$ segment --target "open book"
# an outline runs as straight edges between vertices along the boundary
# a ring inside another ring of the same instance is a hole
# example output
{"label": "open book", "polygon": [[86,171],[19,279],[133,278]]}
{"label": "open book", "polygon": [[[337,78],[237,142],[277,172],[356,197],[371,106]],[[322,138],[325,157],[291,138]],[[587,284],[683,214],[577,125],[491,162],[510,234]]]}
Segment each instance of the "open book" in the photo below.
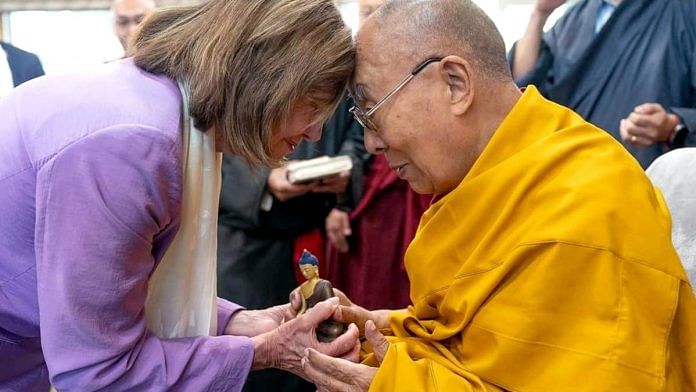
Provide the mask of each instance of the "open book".
{"label": "open book", "polygon": [[336,175],[343,172],[350,171],[353,166],[351,158],[346,155],[342,156],[331,157],[325,156],[309,160],[293,162],[287,165],[287,178],[290,183],[295,184],[300,184],[312,182]]}

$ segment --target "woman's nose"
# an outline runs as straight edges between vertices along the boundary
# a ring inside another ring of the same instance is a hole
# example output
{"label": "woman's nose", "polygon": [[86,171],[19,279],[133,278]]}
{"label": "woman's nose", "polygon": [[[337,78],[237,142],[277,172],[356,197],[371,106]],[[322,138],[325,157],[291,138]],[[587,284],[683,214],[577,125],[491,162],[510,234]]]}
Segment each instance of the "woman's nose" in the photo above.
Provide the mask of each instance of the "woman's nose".
{"label": "woman's nose", "polygon": [[307,141],[312,142],[316,142],[320,140],[322,135],[322,125],[316,125],[307,129],[304,134],[304,137]]}

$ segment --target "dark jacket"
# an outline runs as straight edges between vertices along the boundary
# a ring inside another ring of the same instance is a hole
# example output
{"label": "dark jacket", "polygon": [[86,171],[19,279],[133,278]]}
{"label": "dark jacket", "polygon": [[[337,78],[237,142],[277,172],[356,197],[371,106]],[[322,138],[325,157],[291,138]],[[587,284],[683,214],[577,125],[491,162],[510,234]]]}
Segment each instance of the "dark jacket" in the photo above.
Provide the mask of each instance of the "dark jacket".
{"label": "dark jacket", "polygon": [[[679,115],[689,131],[688,136],[672,147],[696,144],[696,22],[696,0],[625,0],[618,7],[602,29],[596,35],[594,30],[597,11],[602,0],[582,0],[573,6],[544,36],[536,67],[516,81],[520,87],[534,83],[547,98],[573,109],[590,122],[608,132],[620,141],[620,120],[628,116],[636,106],[646,103],[659,103],[668,110]],[[645,168],[667,149],[660,142],[644,149],[626,146]],[[514,58],[514,47],[509,58]]]}
{"label": "dark jacket", "polygon": [[12,73],[14,85],[16,87],[25,82],[44,75],[44,71],[41,63],[37,55],[20,49],[4,42],[0,42],[0,45],[7,55],[8,62]]}

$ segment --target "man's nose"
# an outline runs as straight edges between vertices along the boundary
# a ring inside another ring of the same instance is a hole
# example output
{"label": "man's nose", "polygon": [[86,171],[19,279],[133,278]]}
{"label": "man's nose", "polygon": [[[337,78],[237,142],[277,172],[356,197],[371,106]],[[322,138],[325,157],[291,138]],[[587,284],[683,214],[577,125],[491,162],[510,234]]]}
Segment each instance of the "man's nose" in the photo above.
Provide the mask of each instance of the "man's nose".
{"label": "man's nose", "polygon": [[383,153],[386,149],[386,145],[376,132],[366,129],[364,131],[364,141],[366,149],[372,154],[378,155]]}

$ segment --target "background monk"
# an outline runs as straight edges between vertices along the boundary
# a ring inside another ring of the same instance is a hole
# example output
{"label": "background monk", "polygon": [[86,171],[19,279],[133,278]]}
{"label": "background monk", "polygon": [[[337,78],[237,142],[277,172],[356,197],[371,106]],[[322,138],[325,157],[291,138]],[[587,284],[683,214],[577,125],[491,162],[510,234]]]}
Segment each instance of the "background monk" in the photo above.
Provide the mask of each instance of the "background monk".
{"label": "background monk", "polygon": [[[369,318],[364,331],[375,350],[361,365],[334,359],[307,349],[302,367],[321,390],[424,391],[605,391],[696,390],[696,300],[670,238],[670,217],[660,193],[656,191],[637,162],[615,139],[568,109],[544,99],[533,86],[522,93],[515,86],[506,63],[503,41],[491,20],[469,0],[398,0],[388,2],[364,24],[357,37],[357,64],[352,86],[356,102],[355,116],[366,126],[365,141],[370,152],[385,155],[390,165],[420,193],[434,193],[440,197],[424,215],[404,260],[411,283],[411,306],[402,312],[371,312],[349,305],[338,310],[341,319]],[[388,343],[375,328],[392,330]]]}

